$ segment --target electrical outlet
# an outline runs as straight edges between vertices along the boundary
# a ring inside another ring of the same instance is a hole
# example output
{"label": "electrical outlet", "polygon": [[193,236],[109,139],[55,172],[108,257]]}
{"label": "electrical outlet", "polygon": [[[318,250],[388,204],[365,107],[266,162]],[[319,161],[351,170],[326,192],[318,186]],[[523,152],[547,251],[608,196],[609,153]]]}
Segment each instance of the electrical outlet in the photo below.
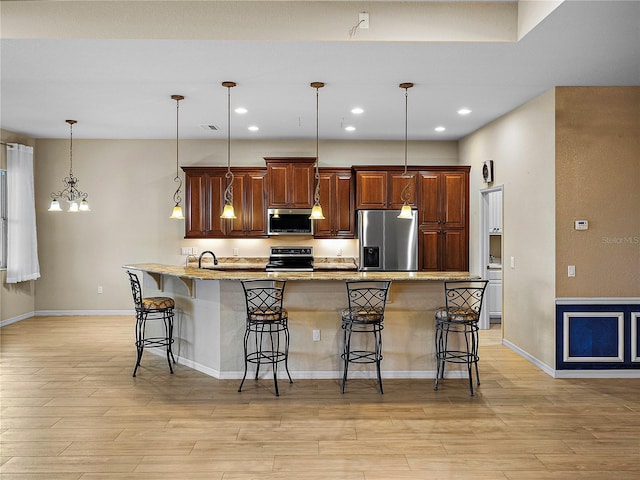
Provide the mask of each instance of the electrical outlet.
{"label": "electrical outlet", "polygon": [[97,288],[97,293],[99,294],[103,294],[103,288],[100,284]]}
{"label": "electrical outlet", "polygon": [[233,256],[238,256],[239,254],[239,249],[237,248],[233,248]]}
{"label": "electrical outlet", "polygon": [[336,252],[337,256],[342,256],[342,249],[340,248],[338,248]]}
{"label": "electrical outlet", "polygon": [[515,268],[515,258],[516,257],[512,256],[510,258],[510,266],[512,269]]}
{"label": "electrical outlet", "polygon": [[320,330],[318,329],[314,329],[312,333],[312,338],[314,342],[320,341]]}
{"label": "electrical outlet", "polygon": [[181,255],[186,255],[190,254],[192,249],[189,247],[181,247]]}

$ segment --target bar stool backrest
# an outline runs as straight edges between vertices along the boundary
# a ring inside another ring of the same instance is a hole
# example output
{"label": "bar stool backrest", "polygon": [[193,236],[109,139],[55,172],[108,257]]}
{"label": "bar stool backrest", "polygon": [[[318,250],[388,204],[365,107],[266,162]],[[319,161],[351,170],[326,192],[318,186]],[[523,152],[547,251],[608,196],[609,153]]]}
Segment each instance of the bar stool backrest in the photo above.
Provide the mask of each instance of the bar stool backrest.
{"label": "bar stool backrest", "polygon": [[488,281],[484,280],[479,280],[465,281],[444,281],[446,308],[447,312],[451,313],[458,312],[463,313],[474,312],[475,320],[478,320],[481,310],[483,302],[484,294]]}
{"label": "bar stool backrest", "polygon": [[372,314],[383,315],[386,303],[390,281],[347,281],[346,284],[349,307],[349,311],[355,314],[364,315],[370,315]]}
{"label": "bar stool backrest", "polygon": [[135,307],[136,311],[143,311],[142,298],[142,291],[138,276],[130,271],[127,271],[130,280],[132,293]]}
{"label": "bar stool backrest", "polygon": [[[257,316],[264,319],[270,318],[275,319],[282,315],[283,311],[284,292],[286,281],[272,280],[247,280],[241,282],[245,293],[245,298],[248,317]],[[265,315],[271,317],[264,317]]]}

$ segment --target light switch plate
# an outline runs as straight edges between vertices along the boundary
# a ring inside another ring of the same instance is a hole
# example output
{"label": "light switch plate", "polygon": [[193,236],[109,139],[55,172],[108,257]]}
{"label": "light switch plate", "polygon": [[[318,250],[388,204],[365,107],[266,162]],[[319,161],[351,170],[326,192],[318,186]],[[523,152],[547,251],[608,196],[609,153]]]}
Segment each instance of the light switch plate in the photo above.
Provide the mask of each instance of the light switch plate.
{"label": "light switch plate", "polygon": [[568,265],[568,277],[575,277],[576,274],[575,269],[575,265]]}

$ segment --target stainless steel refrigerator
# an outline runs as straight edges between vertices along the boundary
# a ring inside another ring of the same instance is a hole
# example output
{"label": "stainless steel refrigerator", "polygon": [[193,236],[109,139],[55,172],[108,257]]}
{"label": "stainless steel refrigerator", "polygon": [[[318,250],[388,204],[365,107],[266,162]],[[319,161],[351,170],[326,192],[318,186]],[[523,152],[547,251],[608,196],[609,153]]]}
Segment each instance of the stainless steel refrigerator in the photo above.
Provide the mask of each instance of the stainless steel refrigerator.
{"label": "stainless steel refrigerator", "polygon": [[357,215],[357,222],[359,247],[359,271],[418,271],[418,229],[417,212],[412,210],[412,219],[398,219],[399,210],[358,210]]}

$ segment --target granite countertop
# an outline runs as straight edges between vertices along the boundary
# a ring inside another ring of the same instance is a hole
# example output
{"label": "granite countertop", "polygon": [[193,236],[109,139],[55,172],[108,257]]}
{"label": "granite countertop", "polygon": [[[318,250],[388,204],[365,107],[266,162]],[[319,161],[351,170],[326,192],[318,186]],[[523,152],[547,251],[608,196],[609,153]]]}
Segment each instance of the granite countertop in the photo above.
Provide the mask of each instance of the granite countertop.
{"label": "granite countertop", "polygon": [[354,270],[322,270],[311,272],[270,272],[242,269],[207,269],[190,266],[181,266],[151,263],[123,265],[123,268],[148,272],[148,273],[174,276],[184,279],[209,280],[235,280],[268,279],[297,280],[303,281],[316,280],[324,281],[371,280],[411,281],[435,281],[476,279],[479,277],[471,275],[467,272],[361,272]]}
{"label": "granite countertop", "polygon": [[[210,270],[228,271],[241,270],[255,270],[264,271],[269,259],[265,257],[218,257],[218,265],[214,265],[211,256],[203,257],[202,268]],[[357,270],[357,266],[354,259],[349,257],[314,257],[314,270]],[[198,261],[190,261],[188,267],[197,269]]]}

